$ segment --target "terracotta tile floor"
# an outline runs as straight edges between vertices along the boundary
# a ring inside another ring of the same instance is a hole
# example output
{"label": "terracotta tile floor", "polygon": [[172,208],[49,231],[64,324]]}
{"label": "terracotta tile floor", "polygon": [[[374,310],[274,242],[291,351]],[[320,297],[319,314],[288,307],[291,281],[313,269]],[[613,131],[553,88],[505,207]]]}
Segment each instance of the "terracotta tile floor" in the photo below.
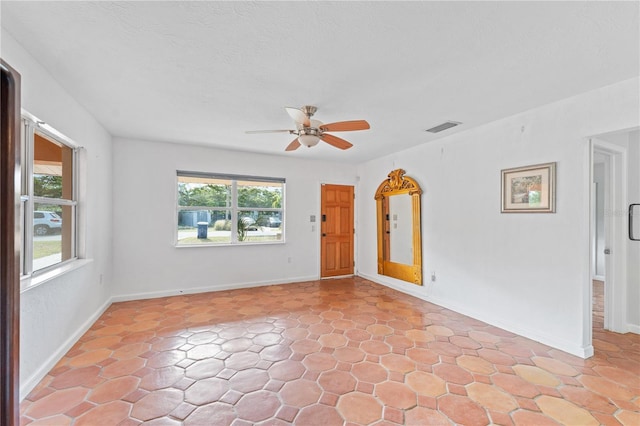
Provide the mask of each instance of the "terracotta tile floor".
{"label": "terracotta tile floor", "polygon": [[640,335],[621,335],[595,330],[594,335],[595,357],[584,360],[360,278],[354,278],[182,296],[113,304],[21,404],[22,424],[39,425],[228,425],[352,425],[509,424],[640,425]]}

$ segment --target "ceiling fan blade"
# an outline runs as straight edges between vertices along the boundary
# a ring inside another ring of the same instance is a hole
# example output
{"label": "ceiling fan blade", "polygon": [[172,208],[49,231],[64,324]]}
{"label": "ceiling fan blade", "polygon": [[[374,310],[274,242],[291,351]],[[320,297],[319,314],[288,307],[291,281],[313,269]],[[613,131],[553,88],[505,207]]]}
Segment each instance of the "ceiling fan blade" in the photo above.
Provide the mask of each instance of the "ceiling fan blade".
{"label": "ceiling fan blade", "polygon": [[320,138],[327,143],[335,147],[340,149],[345,150],[353,146],[351,143],[341,138],[328,134],[323,134]]}
{"label": "ceiling fan blade", "polygon": [[287,112],[295,122],[305,127],[310,127],[310,120],[309,118],[304,112],[297,108],[288,107],[284,107]]}
{"label": "ceiling fan blade", "polygon": [[287,133],[291,133],[294,131],[292,130],[250,130],[252,131],[247,131],[244,133],[248,134],[267,133],[280,133],[284,132]]}
{"label": "ceiling fan blade", "polygon": [[286,147],[285,151],[293,151],[300,147],[301,145],[297,137]]}
{"label": "ceiling fan blade", "polygon": [[320,128],[323,131],[345,131],[366,130],[370,128],[369,123],[365,120],[354,120],[352,121],[344,121],[325,124],[321,125]]}

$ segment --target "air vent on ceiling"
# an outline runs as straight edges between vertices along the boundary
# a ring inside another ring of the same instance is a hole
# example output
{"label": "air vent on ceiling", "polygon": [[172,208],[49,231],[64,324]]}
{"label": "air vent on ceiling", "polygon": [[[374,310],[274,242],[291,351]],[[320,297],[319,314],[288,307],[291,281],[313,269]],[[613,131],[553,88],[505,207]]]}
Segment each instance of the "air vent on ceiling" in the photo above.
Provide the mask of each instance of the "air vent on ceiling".
{"label": "air vent on ceiling", "polygon": [[438,133],[451,128],[459,125],[463,123],[451,121],[448,121],[439,125],[438,125],[426,130],[428,132],[434,133]]}

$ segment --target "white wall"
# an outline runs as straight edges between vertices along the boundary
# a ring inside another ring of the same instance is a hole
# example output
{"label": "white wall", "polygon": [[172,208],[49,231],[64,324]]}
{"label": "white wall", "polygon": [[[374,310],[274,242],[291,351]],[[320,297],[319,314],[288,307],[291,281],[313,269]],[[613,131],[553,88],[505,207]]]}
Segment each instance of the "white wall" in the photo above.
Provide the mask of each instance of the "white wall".
{"label": "white wall", "polygon": [[111,276],[111,137],[100,124],[59,85],[6,31],[2,30],[1,49],[2,58],[18,71],[22,78],[22,107],[30,113],[43,120],[85,148],[80,174],[81,183],[81,195],[79,208],[84,219],[80,226],[84,235],[82,247],[86,258],[93,260],[81,267],[21,293],[20,376],[22,398],[40,380],[93,321],[109,300],[111,293],[109,287]]}
{"label": "white wall", "polygon": [[[578,355],[587,356],[591,351],[588,326],[590,269],[589,264],[589,175],[588,136],[613,130],[637,126],[640,114],[638,96],[640,79],[636,78],[571,98],[366,163],[359,167],[361,186],[358,201],[360,230],[358,270],[362,275],[425,299]],[[378,275],[376,264],[376,226],[374,194],[377,187],[392,169],[402,168],[423,187],[422,206],[423,273],[426,280],[423,288]],[[557,214],[500,214],[500,169],[557,161]],[[428,282],[432,270],[438,278],[435,283]]]}
{"label": "white wall", "polygon": [[[301,160],[291,158],[221,150],[203,147],[122,139],[114,139],[114,295],[120,300],[284,282],[317,279],[319,275],[319,223],[315,223],[315,231],[311,231],[310,214],[320,218],[320,186],[321,182],[356,185],[356,167],[351,165]],[[286,244],[206,247],[174,247],[174,231],[176,227],[176,170],[196,171],[282,177],[286,179],[285,221]]]}

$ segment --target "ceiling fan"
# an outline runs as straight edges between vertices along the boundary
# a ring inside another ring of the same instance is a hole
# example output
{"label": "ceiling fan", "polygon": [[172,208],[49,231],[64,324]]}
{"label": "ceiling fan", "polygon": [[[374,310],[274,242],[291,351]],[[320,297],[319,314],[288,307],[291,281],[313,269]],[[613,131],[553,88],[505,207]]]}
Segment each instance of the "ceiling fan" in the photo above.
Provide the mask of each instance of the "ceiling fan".
{"label": "ceiling fan", "polygon": [[326,124],[311,118],[318,109],[314,106],[304,106],[301,108],[284,107],[288,114],[292,117],[296,124],[296,130],[265,130],[247,131],[248,134],[261,133],[271,133],[284,132],[298,136],[286,147],[285,151],[294,151],[302,145],[309,147],[315,146],[321,140],[339,149],[345,150],[353,146],[350,142],[325,132],[342,131],[366,130],[370,128],[369,123],[364,120],[343,121]]}

